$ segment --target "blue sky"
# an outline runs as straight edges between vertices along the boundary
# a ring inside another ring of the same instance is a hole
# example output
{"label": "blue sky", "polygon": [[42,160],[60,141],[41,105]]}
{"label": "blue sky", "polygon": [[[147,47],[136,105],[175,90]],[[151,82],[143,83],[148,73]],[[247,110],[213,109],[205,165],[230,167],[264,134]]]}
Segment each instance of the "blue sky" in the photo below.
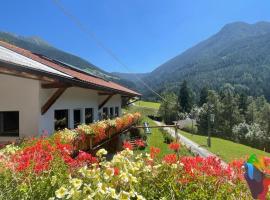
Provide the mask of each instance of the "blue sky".
{"label": "blue sky", "polygon": [[[85,27],[96,34],[98,38],[120,58],[124,63],[128,65],[132,72],[149,72],[168,60],[192,46],[219,31],[225,24],[237,21],[241,21],[252,23],[259,21],[270,21],[270,0],[264,0],[181,0],[61,0],[62,4],[74,15],[78,18]],[[1,2],[0,23],[0,30],[14,33],[25,36],[39,36],[51,44],[56,47],[84,58],[92,63],[105,70],[110,72],[115,71],[127,72],[127,70],[120,65],[114,60],[91,39],[67,18],[55,5],[52,0],[7,0]]]}

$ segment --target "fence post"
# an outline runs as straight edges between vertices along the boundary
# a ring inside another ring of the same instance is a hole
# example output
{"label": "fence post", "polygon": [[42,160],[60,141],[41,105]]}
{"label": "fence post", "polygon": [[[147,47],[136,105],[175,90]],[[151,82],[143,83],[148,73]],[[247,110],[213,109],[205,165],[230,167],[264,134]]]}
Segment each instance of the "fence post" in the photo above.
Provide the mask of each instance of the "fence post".
{"label": "fence post", "polygon": [[176,142],[178,142],[178,138],[177,127],[177,122],[175,122],[175,136]]}

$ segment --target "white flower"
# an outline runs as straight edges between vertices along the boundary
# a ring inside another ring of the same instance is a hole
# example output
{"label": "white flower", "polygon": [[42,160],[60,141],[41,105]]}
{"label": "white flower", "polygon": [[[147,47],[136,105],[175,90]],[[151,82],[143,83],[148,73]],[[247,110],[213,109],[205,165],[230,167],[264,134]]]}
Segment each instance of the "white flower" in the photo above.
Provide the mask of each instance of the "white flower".
{"label": "white flower", "polygon": [[67,189],[66,188],[62,186],[62,187],[59,188],[55,193],[56,197],[62,199],[60,198],[64,198],[67,193]]}
{"label": "white flower", "polygon": [[52,186],[54,186],[57,181],[57,177],[56,176],[52,176],[51,183]]}
{"label": "white flower", "polygon": [[114,199],[118,199],[119,198],[117,194],[116,195],[116,190],[114,188],[108,187],[110,188],[106,188],[106,193],[111,197]]}
{"label": "white flower", "polygon": [[75,187],[73,188],[79,189],[81,186],[83,182],[82,180],[77,178],[72,178],[74,179],[71,179],[70,183]]}
{"label": "white flower", "polygon": [[137,200],[147,200],[141,195],[137,195]]}
{"label": "white flower", "polygon": [[130,194],[128,192],[122,191],[121,191],[119,195],[119,200],[129,200],[130,198]]}
{"label": "white flower", "polygon": [[96,156],[100,157],[104,157],[102,156],[107,155],[107,151],[104,149],[100,149],[96,154]]}
{"label": "white flower", "polygon": [[174,169],[178,168],[177,167],[177,164],[173,164],[170,166]]}

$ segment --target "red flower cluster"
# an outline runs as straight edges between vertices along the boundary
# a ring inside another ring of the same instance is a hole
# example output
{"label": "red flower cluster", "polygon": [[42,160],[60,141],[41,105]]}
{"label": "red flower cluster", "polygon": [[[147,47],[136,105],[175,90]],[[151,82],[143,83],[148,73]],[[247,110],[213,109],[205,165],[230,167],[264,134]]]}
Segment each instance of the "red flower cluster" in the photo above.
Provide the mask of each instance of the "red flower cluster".
{"label": "red flower cluster", "polygon": [[88,165],[93,163],[97,163],[98,162],[97,158],[88,153],[87,153],[83,151],[79,151],[79,153],[77,157],[76,158],[77,163],[79,163],[81,165]]}
{"label": "red flower cluster", "polygon": [[96,158],[87,153],[80,151],[77,158],[73,159],[70,155],[72,151],[72,145],[68,144],[64,144],[57,141],[50,142],[43,138],[37,139],[32,139],[30,143],[24,148],[20,151],[11,156],[11,164],[8,165],[14,170],[19,172],[29,170],[33,170],[36,174],[45,171],[50,170],[55,159],[61,158],[67,166],[72,167],[80,167],[87,164],[87,165],[92,163],[97,162]]}
{"label": "red flower cluster", "polygon": [[139,147],[145,147],[145,142],[143,140],[139,139],[138,138],[135,142],[136,146]]}
{"label": "red flower cluster", "polygon": [[175,164],[177,161],[177,155],[175,154],[168,154],[164,156],[163,161],[164,161],[168,164]]}
{"label": "red flower cluster", "polygon": [[114,175],[117,176],[118,176],[120,172],[119,173],[119,169],[116,167],[114,167]]}
{"label": "red flower cluster", "polygon": [[214,176],[223,178],[227,177],[228,178],[232,178],[233,174],[232,168],[222,165],[221,160],[216,157],[209,157],[205,158],[201,157],[182,157],[180,160],[181,164],[182,162],[184,166],[184,169],[189,175],[194,176],[206,175],[210,176]]}
{"label": "red flower cluster", "polygon": [[244,179],[243,174],[244,174],[243,170],[242,166],[243,168],[244,162],[248,159],[241,159],[237,160],[233,160],[233,161],[229,163],[229,167],[233,170],[234,173],[234,177],[235,176],[240,179],[242,179],[240,180]]}
{"label": "red flower cluster", "polygon": [[177,151],[180,149],[180,144],[176,142],[171,143],[169,144],[169,148],[172,150]]}
{"label": "red flower cluster", "polygon": [[150,156],[152,159],[156,157],[156,155],[160,153],[160,149],[155,147],[150,147]]}
{"label": "red flower cluster", "polygon": [[132,144],[130,142],[126,141],[124,141],[123,146],[124,149],[127,149],[132,150],[133,148]]}

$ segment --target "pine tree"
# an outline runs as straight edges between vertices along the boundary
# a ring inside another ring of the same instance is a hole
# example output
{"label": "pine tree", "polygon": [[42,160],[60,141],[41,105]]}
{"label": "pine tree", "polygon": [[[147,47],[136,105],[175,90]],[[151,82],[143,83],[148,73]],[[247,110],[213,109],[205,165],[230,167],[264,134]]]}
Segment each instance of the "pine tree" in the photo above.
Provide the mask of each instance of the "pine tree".
{"label": "pine tree", "polygon": [[180,107],[180,112],[185,112],[189,113],[191,111],[193,103],[193,96],[191,91],[189,87],[188,89],[187,81],[185,79],[181,85],[180,91],[179,93],[178,100]]}
{"label": "pine tree", "polygon": [[208,88],[207,87],[203,87],[200,92],[200,95],[199,106],[201,106],[205,103],[207,102],[208,90]]}
{"label": "pine tree", "polygon": [[166,124],[172,124],[172,122],[177,120],[178,114],[179,107],[178,109],[177,95],[171,92],[167,92],[169,93],[165,93],[162,95],[164,99],[162,101],[158,113],[159,111],[159,115],[162,116],[163,119]]}

